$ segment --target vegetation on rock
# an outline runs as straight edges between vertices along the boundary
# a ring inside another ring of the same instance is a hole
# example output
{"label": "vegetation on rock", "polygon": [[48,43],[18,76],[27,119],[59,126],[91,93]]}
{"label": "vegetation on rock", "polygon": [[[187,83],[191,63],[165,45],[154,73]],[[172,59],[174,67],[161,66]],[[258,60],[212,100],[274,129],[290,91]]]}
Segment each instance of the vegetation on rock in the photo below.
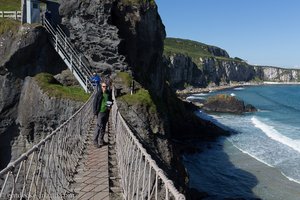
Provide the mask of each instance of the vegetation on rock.
{"label": "vegetation on rock", "polygon": [[0,35],[4,34],[5,33],[10,31],[15,32],[17,32],[19,28],[20,24],[20,22],[12,19],[2,18],[0,18]]}
{"label": "vegetation on rock", "polygon": [[118,79],[119,77],[123,83],[128,87],[130,87],[133,79],[131,75],[129,73],[125,72],[118,72],[117,75]]}
{"label": "vegetation on rock", "polygon": [[182,54],[186,56],[189,56],[198,67],[201,68],[202,64],[202,59],[207,58],[214,58],[218,60],[225,60],[239,62],[245,62],[241,59],[231,58],[216,56],[208,49],[211,48],[218,48],[213,46],[212,46],[202,43],[190,40],[183,39],[177,38],[166,38],[164,41],[164,55],[168,57],[171,55],[176,54]]}
{"label": "vegetation on rock", "polygon": [[153,113],[152,114],[157,112],[156,106],[153,101],[148,91],[144,89],[139,89],[137,92],[131,95],[132,94],[127,94],[120,97],[119,100],[126,102],[130,106],[139,104],[144,106],[148,108],[149,113]]}
{"label": "vegetation on rock", "polygon": [[84,102],[88,100],[90,94],[85,93],[85,92],[81,87],[77,86],[64,86],[57,81],[53,76],[53,75],[46,73],[41,73],[39,74],[38,74],[34,77],[38,84],[44,92],[45,92],[50,96],[59,98],[68,99],[76,101],[80,101]]}

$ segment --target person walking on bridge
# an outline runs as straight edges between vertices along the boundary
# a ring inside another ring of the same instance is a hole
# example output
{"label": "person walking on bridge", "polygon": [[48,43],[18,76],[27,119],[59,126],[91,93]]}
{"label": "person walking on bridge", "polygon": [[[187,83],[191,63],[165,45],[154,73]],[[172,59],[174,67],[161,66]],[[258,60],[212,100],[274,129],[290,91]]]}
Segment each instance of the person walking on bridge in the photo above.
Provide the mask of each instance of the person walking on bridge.
{"label": "person walking on bridge", "polygon": [[92,84],[94,87],[96,91],[99,91],[99,87],[101,80],[100,76],[96,73],[94,71],[93,75],[90,80],[91,80]]}
{"label": "person walking on bridge", "polygon": [[110,110],[112,103],[111,91],[107,90],[107,84],[103,82],[102,84],[101,82],[101,87],[97,92],[94,98],[93,105],[93,112],[94,114],[97,118],[97,122],[93,139],[94,145],[95,146],[99,148],[103,146],[104,144],[104,139],[106,125],[108,121],[109,115]]}

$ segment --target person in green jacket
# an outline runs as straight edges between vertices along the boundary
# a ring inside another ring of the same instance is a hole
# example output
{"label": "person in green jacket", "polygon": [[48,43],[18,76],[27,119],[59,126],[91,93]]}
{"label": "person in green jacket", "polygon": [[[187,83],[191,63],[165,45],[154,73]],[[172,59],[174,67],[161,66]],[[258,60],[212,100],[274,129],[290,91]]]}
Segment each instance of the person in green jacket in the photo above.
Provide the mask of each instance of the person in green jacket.
{"label": "person in green jacket", "polygon": [[93,139],[94,143],[94,147],[95,146],[99,148],[103,146],[104,142],[103,137],[104,139],[106,125],[108,121],[110,108],[112,104],[111,92],[107,89],[107,84],[105,83],[101,83],[101,87],[96,94],[94,98],[93,105],[93,112],[96,117],[97,115],[97,122],[95,131]]}

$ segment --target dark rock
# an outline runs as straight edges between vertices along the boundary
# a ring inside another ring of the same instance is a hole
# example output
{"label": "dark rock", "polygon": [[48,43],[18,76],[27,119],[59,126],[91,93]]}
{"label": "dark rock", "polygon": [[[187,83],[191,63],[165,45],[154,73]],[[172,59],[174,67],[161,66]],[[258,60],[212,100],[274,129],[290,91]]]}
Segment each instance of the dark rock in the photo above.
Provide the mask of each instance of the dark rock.
{"label": "dark rock", "polygon": [[256,112],[257,110],[253,105],[249,104],[248,103],[245,107],[245,112]]}
{"label": "dark rock", "polygon": [[[27,148],[25,144],[27,140],[31,140],[35,133],[32,132],[37,126],[30,121],[22,123],[25,135],[19,134],[19,124],[16,120],[20,112],[19,108],[22,92],[26,87],[24,83],[26,76],[33,76],[41,72],[48,72],[54,74],[58,73],[66,67],[51,45],[48,41],[46,32],[44,28],[40,26],[33,26],[23,25],[15,32],[7,32],[0,36],[1,45],[4,48],[0,48],[0,57],[2,58],[0,61],[0,117],[0,153],[1,151],[0,158],[1,168],[5,166],[12,159],[14,159]],[[26,104],[21,105],[27,108],[35,107],[36,104]],[[40,113],[37,109],[36,113]]]}
{"label": "dark rock", "polygon": [[237,99],[236,97],[224,94],[219,94],[208,98],[206,102],[203,105],[202,109],[209,112],[219,112],[228,113],[241,114],[245,112],[252,112],[256,111],[255,107],[251,105],[249,105],[245,106],[244,101]]}
{"label": "dark rock", "polygon": [[119,45],[122,39],[118,35],[118,30],[111,22],[111,14],[113,5],[113,1],[108,0],[104,1],[93,0],[87,1],[71,0],[73,1],[65,0],[61,0],[60,13],[62,16],[62,23],[67,34],[69,35],[72,42],[76,48],[83,54],[84,54],[92,70],[104,75],[109,75],[116,70],[123,70],[127,69],[127,64],[124,60],[123,56],[119,54]]}

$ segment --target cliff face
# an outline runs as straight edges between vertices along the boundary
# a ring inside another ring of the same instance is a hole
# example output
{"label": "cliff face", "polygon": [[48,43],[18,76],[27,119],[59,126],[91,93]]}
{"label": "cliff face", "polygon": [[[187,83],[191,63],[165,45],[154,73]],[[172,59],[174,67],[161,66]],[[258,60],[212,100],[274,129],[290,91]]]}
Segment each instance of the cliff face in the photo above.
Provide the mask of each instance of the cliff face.
{"label": "cliff face", "polygon": [[166,57],[165,56],[165,61],[168,66],[168,78],[170,83],[172,87],[177,89],[181,89],[186,86],[201,87],[205,87],[212,83],[219,85],[220,84],[227,84],[231,81],[237,81],[235,82],[246,81],[244,82],[251,81],[258,79],[265,81],[288,82],[300,82],[300,70],[294,69],[286,69],[274,67],[262,66],[253,66],[241,61],[236,61],[227,59],[205,58],[201,58],[201,67],[194,63],[190,57],[180,54],[176,54]]}
{"label": "cliff face", "polygon": [[72,42],[77,49],[84,54],[93,70],[104,75],[110,75],[116,70],[126,70],[128,67],[126,62],[124,62],[125,58],[122,54],[119,53],[119,48],[121,40],[118,35],[118,28],[111,23],[111,15],[113,4],[113,0],[90,0],[86,1],[74,0],[61,0],[59,10],[62,17],[62,23],[66,32],[69,36]]}
{"label": "cliff face", "polygon": [[[101,73],[102,77],[108,75],[115,76],[116,72],[121,71],[125,71],[133,75],[134,79],[140,82],[143,87],[149,90],[152,95],[162,95],[165,86],[165,69],[162,65],[163,40],[165,36],[164,27],[158,14],[156,5],[153,0],[141,1],[133,1],[113,0],[95,1],[97,0],[79,1],[61,1],[60,12],[64,26],[69,33],[70,37],[75,45],[87,58],[94,70]],[[165,171],[171,171],[172,166],[176,162],[175,153],[170,142],[167,138],[169,133],[168,124],[163,118],[169,118],[158,114],[149,113],[147,107],[143,105],[137,105],[130,107],[124,102],[119,102],[118,105],[123,112],[125,118],[138,134],[139,137],[157,162],[161,163]],[[121,82],[120,87],[125,87],[125,84]],[[122,91],[128,91],[127,88]],[[173,169],[173,172],[178,169]]]}
{"label": "cliff face", "polygon": [[288,69],[273,67],[261,67],[261,69],[258,68],[260,67],[256,67],[256,69],[257,71],[262,70],[263,72],[263,80],[267,81],[286,82],[299,82],[300,80],[300,70],[296,69]]}
{"label": "cliff face", "polygon": [[31,77],[41,72],[48,72],[54,74],[58,73],[66,67],[53,49],[53,48],[47,40],[47,36],[45,30],[41,27],[25,26],[20,27],[14,31],[9,31],[1,35],[0,38],[2,48],[0,48],[0,101],[0,168],[5,167],[11,159],[15,159],[21,152],[29,147],[29,144],[37,141],[39,136],[33,134],[50,131],[42,127],[53,127],[59,123],[67,115],[61,114],[62,118],[56,117],[60,115],[59,110],[63,110],[62,107],[57,107],[58,102],[44,96],[35,84],[31,81]]}
{"label": "cliff face", "polygon": [[124,3],[127,1],[115,1],[112,16],[113,22],[118,28],[120,30],[119,35],[123,39],[120,45],[120,52],[126,56],[126,60],[131,68],[137,80],[143,84],[147,88],[151,90],[161,97],[163,91],[163,87],[165,80],[165,69],[162,65],[161,56],[163,52],[163,41],[165,37],[165,30],[160,17],[157,11],[157,7],[153,0],[148,0],[146,1],[142,1],[138,4],[130,3]]}

